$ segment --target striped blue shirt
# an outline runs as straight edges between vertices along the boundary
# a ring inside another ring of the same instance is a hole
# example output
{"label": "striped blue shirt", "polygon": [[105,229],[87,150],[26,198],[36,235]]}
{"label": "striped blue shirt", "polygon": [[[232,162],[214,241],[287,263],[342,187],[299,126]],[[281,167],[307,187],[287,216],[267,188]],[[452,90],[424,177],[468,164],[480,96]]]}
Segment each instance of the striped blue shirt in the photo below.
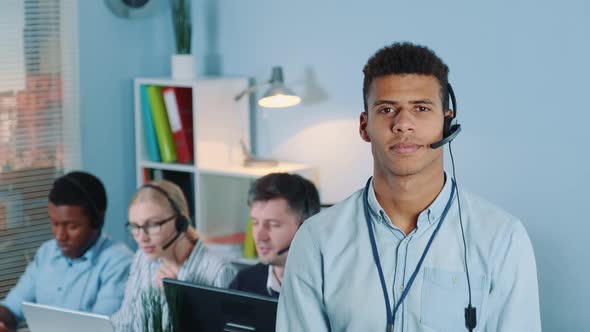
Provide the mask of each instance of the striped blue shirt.
{"label": "striped blue shirt", "polygon": [[[145,319],[151,317],[152,314],[142,301],[142,295],[157,288],[156,277],[163,263],[161,259],[152,260],[145,255],[140,248],[136,253],[132,264],[129,279],[125,291],[125,296],[120,310],[111,318],[116,331],[127,332],[146,332],[143,324]],[[176,279],[201,285],[222,288],[227,288],[237,273],[231,264],[210,251],[202,242],[198,241],[187,259],[183,264]],[[166,327],[168,323],[168,307],[162,291],[160,300],[163,307],[164,317],[161,326]]]}
{"label": "striped blue shirt", "polygon": [[[363,191],[360,190],[344,201],[307,220],[297,233],[289,254],[278,310],[277,331],[385,331],[387,322],[384,296],[372,253],[363,204]],[[459,191],[467,247],[473,306],[477,308],[477,331],[541,331],[536,265],[531,243],[521,222],[490,203],[466,191]],[[450,209],[406,298],[398,310],[394,328],[395,332],[422,331],[466,331],[464,313],[469,298],[464,263],[464,250],[460,229],[456,195]],[[407,235],[393,224],[377,201],[372,183],[369,189],[368,200],[380,259],[392,307],[396,304],[418,262],[451,194],[451,181],[447,181],[442,191],[431,205],[419,215],[416,229]]]}

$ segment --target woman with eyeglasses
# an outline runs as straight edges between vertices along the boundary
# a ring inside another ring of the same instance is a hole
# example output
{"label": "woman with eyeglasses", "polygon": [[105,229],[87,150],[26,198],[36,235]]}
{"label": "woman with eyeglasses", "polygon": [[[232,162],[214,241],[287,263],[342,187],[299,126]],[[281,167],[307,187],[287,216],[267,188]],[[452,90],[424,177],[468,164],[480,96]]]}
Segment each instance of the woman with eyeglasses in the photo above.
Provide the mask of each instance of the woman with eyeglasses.
{"label": "woman with eyeglasses", "polygon": [[163,328],[168,328],[168,305],[162,290],[164,278],[176,279],[207,286],[226,288],[237,273],[231,265],[208,250],[199,239],[198,231],[190,224],[187,202],[180,188],[170,181],[156,180],[142,186],[135,194],[130,204],[127,228],[139,246],[132,264],[122,306],[112,318],[116,331],[145,331],[148,323],[147,331],[156,330],[152,325],[161,316],[161,324]]}

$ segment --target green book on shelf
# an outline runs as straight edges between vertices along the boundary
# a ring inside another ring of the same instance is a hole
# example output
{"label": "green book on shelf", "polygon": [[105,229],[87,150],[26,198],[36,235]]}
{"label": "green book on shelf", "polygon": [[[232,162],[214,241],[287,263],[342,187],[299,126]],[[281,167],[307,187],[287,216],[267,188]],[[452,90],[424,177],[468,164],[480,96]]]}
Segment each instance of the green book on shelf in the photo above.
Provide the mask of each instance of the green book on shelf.
{"label": "green book on shelf", "polygon": [[164,162],[173,162],[177,161],[176,151],[167,113],[161,89],[159,86],[149,86],[147,89],[152,112],[155,129],[162,160]]}
{"label": "green book on shelf", "polygon": [[243,256],[247,258],[255,258],[257,257],[257,253],[255,244],[253,236],[253,226],[252,219],[249,219],[245,238],[244,245],[244,249]]}
{"label": "green book on shelf", "polygon": [[141,99],[141,115],[146,146],[148,153],[149,160],[155,162],[159,162],[161,161],[159,145],[157,138],[155,129],[154,125],[153,116],[151,109],[151,104],[149,98],[147,85],[143,85],[140,87]]}

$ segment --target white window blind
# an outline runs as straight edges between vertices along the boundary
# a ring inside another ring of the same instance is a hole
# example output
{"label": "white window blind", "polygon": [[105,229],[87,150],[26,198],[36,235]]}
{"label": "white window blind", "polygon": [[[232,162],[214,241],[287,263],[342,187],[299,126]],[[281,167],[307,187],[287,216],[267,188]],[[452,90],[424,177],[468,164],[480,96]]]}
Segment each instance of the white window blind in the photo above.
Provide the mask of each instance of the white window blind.
{"label": "white window blind", "polygon": [[78,79],[78,19],[77,0],[1,0],[0,11],[0,299],[4,298],[17,281],[38,248],[43,242],[53,237],[47,213],[47,198],[53,180],[67,170],[80,167]]}

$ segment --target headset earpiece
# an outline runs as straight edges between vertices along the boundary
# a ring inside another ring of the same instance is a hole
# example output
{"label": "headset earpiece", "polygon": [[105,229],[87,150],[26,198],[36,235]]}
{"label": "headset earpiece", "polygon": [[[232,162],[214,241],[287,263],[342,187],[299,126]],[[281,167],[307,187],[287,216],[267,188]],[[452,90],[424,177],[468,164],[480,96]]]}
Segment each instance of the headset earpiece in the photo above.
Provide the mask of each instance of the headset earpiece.
{"label": "headset earpiece", "polygon": [[146,188],[150,188],[157,191],[165,197],[169,203],[173,210],[176,216],[175,229],[176,227],[177,232],[182,233],[186,232],[190,223],[190,219],[187,216],[183,215],[180,209],[176,203],[168,193],[162,188],[156,185],[150,184],[146,184],[141,187]]}
{"label": "headset earpiece", "polygon": [[295,174],[294,176],[301,187],[301,190],[303,198],[303,218],[302,223],[298,226],[300,227],[303,222],[314,214],[313,209],[311,202],[312,198],[311,199],[312,192],[310,192],[311,188],[309,188],[309,184],[306,179],[299,175]]}
{"label": "headset earpiece", "polygon": [[309,195],[308,191],[307,186],[303,178],[299,178],[299,180],[302,186],[304,200],[303,198],[304,208],[304,214],[305,212],[304,218],[302,222],[306,219],[311,215],[311,208],[309,202]]}
{"label": "headset earpiece", "polygon": [[452,108],[447,111],[448,112],[452,110],[451,114],[445,115],[443,125],[443,136],[441,140],[435,142],[430,144],[430,148],[435,149],[439,148],[446,144],[451,142],[461,131],[461,125],[456,123],[454,124],[451,122],[456,118],[457,114],[457,107],[456,100],[452,86],[448,83],[447,87],[451,105]]}
{"label": "headset earpiece", "polygon": [[458,124],[452,125],[452,121],[456,118],[457,114],[457,104],[455,95],[451,84],[447,82],[447,88],[450,101],[451,110],[450,108],[451,115],[445,115],[444,119],[443,130],[443,139],[448,137],[454,133],[457,129],[453,130],[453,126],[455,128]]}
{"label": "headset earpiece", "polygon": [[78,189],[78,191],[82,193],[82,195],[88,204],[90,208],[92,215],[90,218],[90,222],[92,227],[100,230],[103,227],[105,214],[99,210],[94,200],[89,193],[80,182],[76,179],[66,174],[62,178]]}
{"label": "headset earpiece", "polygon": [[453,119],[454,118],[449,115],[448,115],[444,117],[443,130],[443,138],[450,136],[451,132],[452,123]]}
{"label": "headset earpiece", "polygon": [[178,232],[183,233],[187,231],[190,222],[189,219],[187,217],[181,214],[182,215],[177,215],[176,220],[176,228]]}

